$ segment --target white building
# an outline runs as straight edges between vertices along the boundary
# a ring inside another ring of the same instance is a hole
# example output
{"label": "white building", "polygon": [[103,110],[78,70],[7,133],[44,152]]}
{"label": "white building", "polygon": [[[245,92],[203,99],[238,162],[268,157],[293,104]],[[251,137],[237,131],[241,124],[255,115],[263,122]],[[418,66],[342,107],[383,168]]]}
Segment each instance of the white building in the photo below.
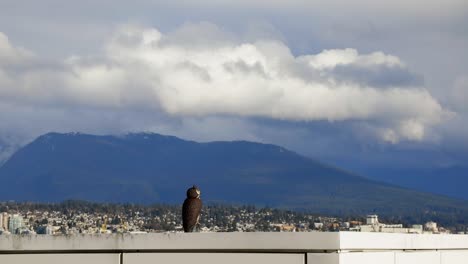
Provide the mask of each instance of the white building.
{"label": "white building", "polygon": [[14,214],[9,218],[8,227],[9,232],[13,234],[16,234],[18,230],[22,230],[21,229],[24,225],[22,216],[18,214]]}
{"label": "white building", "polygon": [[367,215],[366,222],[367,225],[378,225],[379,223],[378,219],[378,215]]}
{"label": "white building", "polygon": [[356,228],[353,228],[353,231],[368,232],[372,232],[395,233],[415,233],[419,234],[423,232],[421,226],[414,226],[411,228],[404,228],[402,224],[384,224],[379,222],[378,217],[377,215],[368,215],[366,218],[366,225],[357,226]]}
{"label": "white building", "polygon": [[53,235],[54,233],[54,229],[51,225],[47,225],[45,230],[45,234],[48,235]]}
{"label": "white building", "polygon": [[318,223],[314,223],[314,228],[317,229],[322,229],[323,227],[323,223],[319,222]]}

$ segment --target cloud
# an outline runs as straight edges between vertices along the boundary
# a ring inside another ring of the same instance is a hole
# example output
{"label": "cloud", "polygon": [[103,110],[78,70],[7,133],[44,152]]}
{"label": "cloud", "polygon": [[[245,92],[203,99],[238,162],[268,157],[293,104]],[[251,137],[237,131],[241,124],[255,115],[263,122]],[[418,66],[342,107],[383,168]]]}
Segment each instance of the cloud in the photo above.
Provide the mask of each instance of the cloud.
{"label": "cloud", "polygon": [[[202,23],[198,24],[187,24],[175,31],[165,34],[154,28],[132,25],[125,25],[119,28],[103,46],[104,53],[97,56],[71,56],[63,61],[52,62],[39,58],[29,51],[11,44],[5,34],[0,34],[0,58],[8,58],[0,62],[0,104],[9,109],[13,118],[18,109],[25,107],[44,113],[52,109],[55,116],[59,113],[65,115],[58,120],[68,119],[67,124],[73,122],[73,112],[94,112],[99,117],[101,112],[128,113],[142,112],[181,120],[219,117],[236,118],[263,118],[296,122],[326,121],[331,122],[350,121],[365,122],[375,131],[375,135],[386,141],[395,143],[401,140],[423,140],[431,128],[445,118],[448,114],[423,86],[421,82],[413,82],[414,76],[398,57],[378,51],[363,55],[354,49],[341,49],[325,50],[317,54],[294,56],[288,46],[281,41],[272,39],[263,39],[246,42],[212,24]],[[395,73],[402,75],[403,81],[398,79],[392,83]],[[95,126],[101,125],[97,117],[92,119]],[[363,72],[374,72],[368,80]],[[6,123],[7,116],[1,115],[0,122]],[[212,118],[210,123],[223,123]],[[143,124],[142,130],[152,126]]]}
{"label": "cloud", "polygon": [[7,36],[1,32],[0,33],[0,65],[4,66],[7,65],[15,65],[31,57],[32,53],[23,48],[19,47],[13,47],[10,42]]}

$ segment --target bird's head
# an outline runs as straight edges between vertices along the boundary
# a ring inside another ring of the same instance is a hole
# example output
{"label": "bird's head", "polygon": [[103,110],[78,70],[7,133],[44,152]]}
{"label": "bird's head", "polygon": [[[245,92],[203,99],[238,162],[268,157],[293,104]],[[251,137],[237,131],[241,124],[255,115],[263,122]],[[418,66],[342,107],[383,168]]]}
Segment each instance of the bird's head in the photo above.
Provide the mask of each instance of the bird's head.
{"label": "bird's head", "polygon": [[187,191],[187,198],[200,198],[201,193],[198,187],[194,185],[192,186],[194,187],[189,188]]}

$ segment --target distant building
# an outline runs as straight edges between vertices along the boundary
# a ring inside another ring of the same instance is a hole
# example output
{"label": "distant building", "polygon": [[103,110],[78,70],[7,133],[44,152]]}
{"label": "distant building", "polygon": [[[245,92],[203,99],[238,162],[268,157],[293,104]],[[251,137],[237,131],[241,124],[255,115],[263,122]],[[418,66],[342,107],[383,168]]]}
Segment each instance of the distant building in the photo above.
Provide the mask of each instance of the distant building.
{"label": "distant building", "polygon": [[0,214],[0,229],[4,229],[2,230],[6,231],[8,230],[8,226],[9,216],[7,212],[4,212]]}
{"label": "distant building", "polygon": [[424,232],[423,225],[417,224],[413,225],[412,226],[412,230],[413,232],[410,233],[415,233],[422,234]]}
{"label": "distant building", "polygon": [[367,215],[366,222],[367,225],[375,225],[379,224],[378,215]]}
{"label": "distant building", "polygon": [[341,228],[348,229],[349,229],[351,225],[350,224],[349,222],[343,222],[339,225],[341,225]]}
{"label": "distant building", "polygon": [[280,232],[296,232],[296,229],[295,225],[291,225],[285,224],[281,226]]}
{"label": "distant building", "polygon": [[323,223],[319,222],[318,223],[314,223],[314,229],[317,229],[318,230],[323,228]]}
{"label": "distant building", "polygon": [[363,222],[354,220],[349,222],[351,227],[354,227],[362,225],[362,223]]}
{"label": "distant building", "polygon": [[419,226],[411,228],[404,228],[402,224],[386,224],[380,223],[377,215],[368,215],[366,218],[366,225],[362,225],[352,228],[352,231],[369,232],[374,232],[397,233],[422,233],[422,228]]}
{"label": "distant building", "polygon": [[11,232],[9,233],[15,234],[20,232],[22,227],[24,226],[23,219],[23,218],[21,215],[15,214],[9,218],[8,229]]}
{"label": "distant building", "polygon": [[435,222],[430,221],[425,224],[425,230],[428,231],[433,232],[437,232],[439,231],[437,225],[437,223]]}
{"label": "distant building", "polygon": [[53,227],[51,225],[47,225],[45,228],[45,234],[48,235],[53,235],[55,231]]}
{"label": "distant building", "polygon": [[276,231],[281,232],[296,232],[296,226],[292,224],[288,224],[279,223],[275,224],[271,224],[271,226],[275,228]]}

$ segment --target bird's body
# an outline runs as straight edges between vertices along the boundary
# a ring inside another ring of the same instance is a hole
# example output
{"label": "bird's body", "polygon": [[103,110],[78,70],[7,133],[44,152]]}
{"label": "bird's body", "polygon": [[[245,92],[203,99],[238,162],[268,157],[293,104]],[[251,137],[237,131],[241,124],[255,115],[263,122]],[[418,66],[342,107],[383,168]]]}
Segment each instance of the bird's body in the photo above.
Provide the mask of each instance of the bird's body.
{"label": "bird's body", "polygon": [[199,218],[202,206],[202,202],[200,198],[200,192],[197,187],[193,186],[193,187],[187,190],[187,197],[183,204],[182,212],[183,224],[184,232],[194,232],[198,226],[199,222]]}

